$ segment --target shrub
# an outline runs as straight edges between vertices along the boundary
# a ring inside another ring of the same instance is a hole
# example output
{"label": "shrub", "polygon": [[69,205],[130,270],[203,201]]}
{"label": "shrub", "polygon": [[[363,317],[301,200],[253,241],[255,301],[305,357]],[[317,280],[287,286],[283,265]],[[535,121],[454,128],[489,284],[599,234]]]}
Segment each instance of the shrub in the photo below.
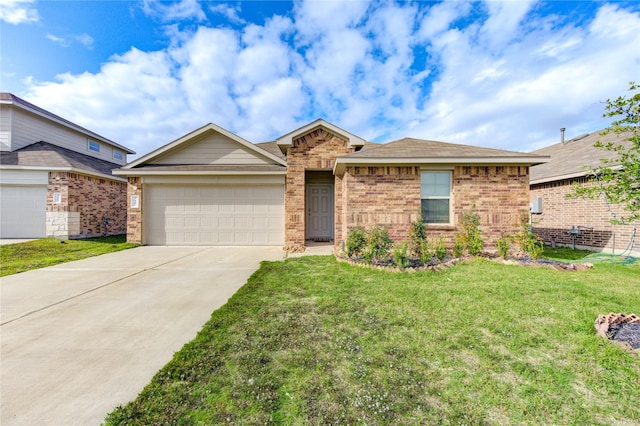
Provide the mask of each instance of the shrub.
{"label": "shrub", "polygon": [[387,256],[394,242],[389,238],[387,229],[381,226],[377,226],[368,231],[366,238],[367,246],[363,254],[363,256],[370,265],[374,259],[378,259]]}
{"label": "shrub", "polygon": [[441,237],[435,242],[434,247],[434,253],[437,259],[441,261],[445,258],[447,254],[446,243],[444,238],[442,237]]}
{"label": "shrub", "polygon": [[424,244],[427,240],[426,229],[426,225],[423,223],[421,218],[411,223],[409,230],[409,235],[411,243],[411,251],[414,256],[420,257],[423,252]]}
{"label": "shrub", "polygon": [[529,223],[529,213],[523,212],[520,217],[520,232],[515,236],[519,247],[522,251],[536,261],[544,251],[544,244],[542,240],[534,234]]}
{"label": "shrub", "polygon": [[457,233],[455,236],[454,244],[453,249],[453,256],[457,258],[459,258],[463,256],[465,250],[465,246],[464,237],[461,233]]}
{"label": "shrub", "polygon": [[367,242],[366,231],[360,225],[349,232],[346,243],[346,249],[348,258],[362,254]]}
{"label": "shrub", "polygon": [[430,263],[432,256],[433,255],[431,251],[428,243],[426,239],[422,241],[420,251],[419,258],[422,263],[426,265],[426,264]]}
{"label": "shrub", "polygon": [[480,216],[475,212],[475,205],[472,207],[470,212],[463,214],[461,225],[462,225],[462,230],[456,234],[454,248],[454,256],[457,251],[461,256],[465,251],[469,254],[473,256],[479,255],[482,251],[484,246],[484,241],[481,237],[481,232],[479,228],[480,222]]}
{"label": "shrub", "polygon": [[408,244],[405,242],[398,245],[394,246],[393,251],[393,255],[394,261],[397,267],[401,268],[405,268],[409,266],[408,249]]}
{"label": "shrub", "polygon": [[509,252],[510,248],[513,238],[510,234],[504,232],[498,240],[497,239],[496,245],[497,251],[499,256],[506,258]]}

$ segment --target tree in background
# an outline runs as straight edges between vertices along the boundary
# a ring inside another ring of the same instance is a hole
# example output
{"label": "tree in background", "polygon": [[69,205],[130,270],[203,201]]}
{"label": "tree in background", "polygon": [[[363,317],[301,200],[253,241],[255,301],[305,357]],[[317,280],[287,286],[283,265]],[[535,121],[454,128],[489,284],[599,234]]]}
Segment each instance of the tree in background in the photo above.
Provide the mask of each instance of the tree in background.
{"label": "tree in background", "polygon": [[601,133],[602,137],[613,132],[618,136],[625,134],[624,140],[632,141],[631,148],[614,142],[602,143],[598,141],[594,146],[604,151],[615,152],[614,158],[601,159],[602,167],[592,170],[593,174],[589,181],[594,185],[576,184],[570,196],[595,199],[603,194],[609,204],[617,204],[625,211],[624,215],[617,216],[613,221],[617,223],[627,223],[640,219],[640,85],[632,81],[629,85],[630,97],[621,96],[614,100],[608,99],[606,103],[604,117],[616,117],[611,126]]}

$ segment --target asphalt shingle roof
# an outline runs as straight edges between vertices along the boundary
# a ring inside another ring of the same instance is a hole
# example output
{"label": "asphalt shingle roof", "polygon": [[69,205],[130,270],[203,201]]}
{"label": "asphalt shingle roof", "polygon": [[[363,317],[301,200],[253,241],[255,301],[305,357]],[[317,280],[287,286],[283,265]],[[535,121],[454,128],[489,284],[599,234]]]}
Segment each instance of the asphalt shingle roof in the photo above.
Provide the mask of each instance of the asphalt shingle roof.
{"label": "asphalt shingle roof", "polygon": [[604,143],[613,142],[631,148],[632,142],[623,140],[630,135],[622,135],[618,136],[612,132],[603,136],[598,131],[576,137],[563,143],[558,143],[535,151],[531,154],[550,155],[550,162],[530,167],[530,177],[531,183],[540,183],[572,177],[584,176],[588,173],[590,167],[595,168],[602,165],[600,159],[607,158],[613,158],[617,157],[613,152],[599,149],[593,146],[598,141]]}
{"label": "asphalt shingle roof", "polygon": [[72,169],[85,172],[89,174],[95,174],[111,176],[112,170],[120,167],[120,165],[76,152],[44,141],[40,141],[27,146],[12,152],[0,152],[0,165],[7,166],[37,167],[55,169]]}
{"label": "asphalt shingle roof", "polygon": [[414,158],[476,158],[480,157],[503,158],[511,158],[516,159],[525,157],[530,158],[531,154],[512,151],[443,142],[410,138],[404,138],[402,139],[375,146],[377,144],[367,144],[361,151],[343,156],[344,159],[371,158],[407,159]]}

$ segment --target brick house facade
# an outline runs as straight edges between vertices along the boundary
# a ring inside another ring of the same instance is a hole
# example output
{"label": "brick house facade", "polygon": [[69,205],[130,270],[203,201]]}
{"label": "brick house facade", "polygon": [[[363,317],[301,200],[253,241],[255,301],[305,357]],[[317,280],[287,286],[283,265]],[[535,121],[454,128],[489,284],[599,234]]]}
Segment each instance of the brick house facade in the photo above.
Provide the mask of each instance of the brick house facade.
{"label": "brick house facade", "polygon": [[46,221],[47,236],[55,238],[82,238],[109,235],[119,235],[126,233],[126,210],[122,207],[126,205],[126,197],[127,183],[93,176],[70,172],[50,172],[47,188]]}
{"label": "brick house facade", "polygon": [[[542,198],[544,208],[541,214],[533,216],[533,231],[548,244],[575,247],[581,249],[595,250],[615,254],[631,254],[640,255],[640,237],[637,233],[638,223],[622,224],[613,224],[610,220],[625,214],[618,205],[609,205],[601,196],[598,200],[568,198],[573,183],[593,185],[586,177],[582,177],[531,185],[531,199],[538,197]],[[568,234],[573,227],[580,230],[579,234]]]}
{"label": "brick house facade", "polygon": [[569,197],[573,184],[596,185],[589,170],[604,166],[600,158],[614,159],[615,153],[597,148],[593,145],[598,141],[604,144],[611,143],[628,147],[632,143],[625,138],[629,135],[623,134],[592,132],[541,149],[533,153],[550,156],[550,162],[532,167],[530,184],[531,200],[538,198],[542,201],[542,213],[532,215],[533,231],[547,243],[617,254],[640,255],[640,235],[637,235],[640,223],[612,224],[612,220],[624,216],[624,211],[620,206],[607,204],[603,195],[595,199],[588,199]]}
{"label": "brick house facade", "polygon": [[[463,214],[474,206],[481,219],[481,228],[490,249],[503,232],[512,232],[517,229],[521,213],[529,210],[529,165],[547,161],[546,157],[501,150],[414,139],[403,139],[385,144],[370,143],[323,120],[316,120],[271,142],[253,144],[213,124],[208,124],[114,172],[128,178],[128,211],[127,234],[130,242],[169,244],[239,245],[248,244],[281,245],[287,250],[303,250],[308,241],[332,242],[337,250],[341,248],[350,230],[357,226],[383,225],[395,241],[408,240],[409,225],[432,205],[445,210],[446,220],[427,224],[430,236],[444,237],[451,246]],[[448,180],[445,197],[425,195],[431,188],[425,181],[432,172]],[[269,200],[257,198],[264,192],[274,195]],[[218,198],[208,198],[206,194],[228,194]],[[279,230],[263,238],[269,229]]]}
{"label": "brick house facade", "polygon": [[126,202],[127,180],[112,174],[112,170],[126,164],[128,154],[134,154],[132,150],[9,93],[0,93],[0,220],[0,238],[46,238],[69,239],[121,234],[126,231]]}
{"label": "brick house facade", "polygon": [[[528,167],[520,166],[453,166],[452,171],[453,186],[452,190],[454,225],[427,224],[428,238],[444,238],[450,248],[453,244],[455,234],[459,229],[455,224],[461,223],[463,214],[469,212],[473,206],[480,217],[482,233],[488,247],[493,247],[498,238],[505,232],[514,233],[518,228],[521,213],[529,211]],[[344,206],[337,245],[346,238],[350,230],[358,226],[366,228],[380,224],[389,231],[389,236],[395,241],[409,241],[409,228],[411,223],[419,218],[420,210],[420,183],[421,167],[417,166],[399,167],[393,166],[385,167],[348,167],[343,178],[344,194]]]}

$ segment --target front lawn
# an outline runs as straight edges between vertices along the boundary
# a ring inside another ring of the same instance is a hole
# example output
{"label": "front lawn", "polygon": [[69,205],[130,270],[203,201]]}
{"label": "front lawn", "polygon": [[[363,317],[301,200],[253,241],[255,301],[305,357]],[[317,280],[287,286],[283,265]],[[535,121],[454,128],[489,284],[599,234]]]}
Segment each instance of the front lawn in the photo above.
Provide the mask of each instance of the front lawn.
{"label": "front lawn", "polygon": [[183,347],[131,404],[118,408],[107,417],[107,424],[541,424],[640,424],[640,357],[594,335],[593,322],[600,313],[621,312],[640,314],[640,265],[597,265],[591,270],[572,272],[498,264],[481,259],[460,263],[442,272],[395,273],[339,263],[331,257],[302,257],[279,262],[266,262],[228,303],[216,312],[195,339]]}
{"label": "front lawn", "polygon": [[30,270],[37,269],[62,263],[122,250],[137,246],[138,245],[126,242],[126,235],[91,238],[77,240],[59,240],[50,238],[15,244],[0,246],[0,277]]}

